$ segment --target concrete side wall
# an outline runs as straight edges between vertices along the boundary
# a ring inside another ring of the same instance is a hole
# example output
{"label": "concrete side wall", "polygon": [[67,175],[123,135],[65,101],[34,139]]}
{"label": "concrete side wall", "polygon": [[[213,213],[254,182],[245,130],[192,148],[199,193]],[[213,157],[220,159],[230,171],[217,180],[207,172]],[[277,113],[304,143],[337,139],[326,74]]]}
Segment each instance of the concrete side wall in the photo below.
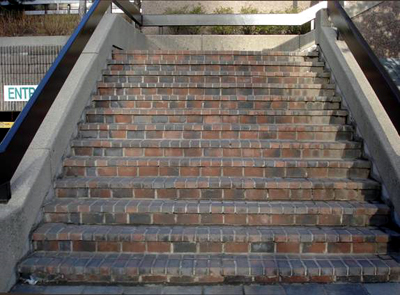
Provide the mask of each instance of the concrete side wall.
{"label": "concrete side wall", "polygon": [[102,20],[65,83],[24,157],[11,182],[12,188],[12,198],[7,205],[0,205],[0,264],[2,268],[0,275],[0,292],[8,291],[16,281],[16,264],[30,251],[30,234],[41,219],[41,208],[44,202],[52,198],[54,194],[53,189],[53,181],[61,169],[61,164],[63,156],[68,150],[70,140],[74,137],[77,131],[77,124],[81,119],[84,109],[87,104],[99,78],[114,45],[124,49],[143,49],[147,48],[145,37],[119,16],[108,14]]}
{"label": "concrete side wall", "polygon": [[245,35],[146,35],[147,39],[155,46],[161,49],[172,50],[247,50],[258,51],[274,49],[288,51],[294,51],[309,47],[315,44],[314,40],[314,31],[304,35],[257,35],[253,36]]}
{"label": "concrete side wall", "polygon": [[326,11],[321,11],[318,16],[317,21],[316,42],[320,47],[324,57],[329,67],[341,94],[355,124],[358,132],[363,139],[366,149],[367,155],[373,163],[373,176],[379,180],[383,186],[383,195],[384,201],[394,208],[395,217],[400,215],[400,137],[376,95],[345,42],[336,40],[336,33],[334,29],[326,26],[327,22]]}

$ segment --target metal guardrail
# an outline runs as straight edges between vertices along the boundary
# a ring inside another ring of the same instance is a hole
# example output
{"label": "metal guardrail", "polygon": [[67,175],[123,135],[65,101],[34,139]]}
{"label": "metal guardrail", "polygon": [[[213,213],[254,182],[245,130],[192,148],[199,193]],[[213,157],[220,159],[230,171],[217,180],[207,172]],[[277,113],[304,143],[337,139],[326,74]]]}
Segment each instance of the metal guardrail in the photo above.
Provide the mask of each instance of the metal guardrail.
{"label": "metal guardrail", "polygon": [[392,122],[398,133],[400,134],[400,94],[399,90],[384,67],[379,60],[355,25],[344,9],[338,1],[329,1],[328,6],[328,13],[334,26],[338,28],[338,33],[347,44],[349,48],[376,94]]}
{"label": "metal guardrail", "polygon": [[327,1],[323,1],[299,13],[291,14],[207,14],[198,14],[182,15],[178,14],[166,15],[143,15],[143,27],[186,26],[223,26],[264,25],[281,25],[300,26],[314,20],[318,11],[327,7]]}
{"label": "metal guardrail", "polygon": [[34,93],[30,100],[17,118],[12,127],[0,145],[0,161],[1,165],[0,174],[0,201],[8,201],[11,197],[11,192],[10,181],[21,161],[41,124],[70,73],[103,16],[109,8],[112,2],[118,6],[136,23],[141,25],[141,20],[136,16],[140,15],[140,11],[138,7],[127,1],[121,0],[96,0],[91,7],[65,45]]}

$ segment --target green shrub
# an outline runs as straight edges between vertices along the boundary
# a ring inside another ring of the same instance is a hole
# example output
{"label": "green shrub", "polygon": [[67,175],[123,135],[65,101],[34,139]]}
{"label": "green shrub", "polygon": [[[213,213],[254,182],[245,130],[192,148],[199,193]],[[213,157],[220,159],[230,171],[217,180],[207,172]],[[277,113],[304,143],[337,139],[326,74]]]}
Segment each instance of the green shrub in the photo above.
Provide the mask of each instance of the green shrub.
{"label": "green shrub", "polygon": [[[235,34],[238,32],[238,28],[234,26],[215,26],[211,27],[211,32],[212,34],[223,35],[230,35]],[[221,7],[214,9],[214,14],[233,14],[234,12],[232,8],[228,7],[228,8]]]}
{"label": "green shrub", "polygon": [[6,12],[0,16],[0,36],[44,36],[67,35],[71,35],[74,30],[80,22],[80,19],[78,15],[27,15],[21,12]]}
{"label": "green shrub", "polygon": [[[241,26],[240,29],[241,33],[247,35],[255,35],[259,34],[260,30],[261,30],[262,26]],[[249,5],[241,8],[240,13],[243,14],[256,14],[263,13],[256,8],[255,8],[250,5]]]}
{"label": "green shrub", "polygon": [[[280,26],[276,25],[272,26],[243,26],[239,27],[231,26],[213,26],[210,30],[211,34],[227,35],[232,34],[257,35],[272,35],[295,34],[304,34],[310,31],[311,27],[310,23],[307,23],[301,26]],[[176,9],[168,8],[164,14],[204,14],[205,12],[200,3],[196,6],[192,7],[186,6]],[[191,34],[189,35],[199,34],[206,31],[206,27],[198,26],[191,27],[171,27],[172,34]],[[240,14],[256,14],[265,13],[258,9],[249,5],[241,7]],[[233,14],[234,12],[232,8],[228,7],[219,7],[214,10],[213,14]],[[270,11],[269,14],[274,14],[282,13],[286,14],[293,13],[298,13],[301,11],[296,8],[290,8],[283,11]]]}
{"label": "green shrub", "polygon": [[[205,14],[204,8],[201,4],[197,4],[199,5],[189,8],[189,6],[185,6],[177,9],[167,8],[164,14],[170,15],[173,14]],[[201,28],[203,27],[199,26],[182,27],[176,26],[178,27],[170,27],[172,33],[179,35],[179,34],[188,35],[194,35],[202,33],[201,32]]]}
{"label": "green shrub", "polygon": [[[296,34],[305,34],[311,30],[311,26],[310,22],[300,26],[270,25],[272,26],[242,26],[241,30],[243,34],[256,35],[260,34],[265,35],[273,35]],[[300,10],[296,8],[290,8],[283,11],[270,11],[269,14],[290,14],[299,13]],[[256,14],[260,13],[257,8],[254,8],[250,6],[242,7],[241,12],[243,14]]]}

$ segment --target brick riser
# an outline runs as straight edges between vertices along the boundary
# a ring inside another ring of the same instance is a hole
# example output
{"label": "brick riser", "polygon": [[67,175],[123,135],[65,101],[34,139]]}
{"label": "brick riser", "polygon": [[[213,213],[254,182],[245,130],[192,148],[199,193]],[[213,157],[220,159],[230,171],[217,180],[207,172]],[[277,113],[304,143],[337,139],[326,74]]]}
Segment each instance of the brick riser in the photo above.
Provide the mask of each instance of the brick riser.
{"label": "brick riser", "polygon": [[272,87],[268,88],[267,86],[256,88],[252,88],[251,84],[246,88],[236,88],[233,85],[228,88],[207,88],[199,84],[195,84],[191,87],[174,87],[173,84],[169,85],[165,85],[165,83],[160,83],[160,87],[151,87],[152,83],[137,84],[133,83],[115,84],[117,83],[99,83],[98,90],[98,95],[255,95],[270,95],[293,96],[330,96],[335,94],[335,90],[323,89],[304,89],[276,88]]}
{"label": "brick riser", "polygon": [[113,71],[163,71],[167,72],[174,71],[181,71],[202,72],[206,71],[219,72],[245,72],[249,73],[270,72],[276,73],[277,72],[290,72],[301,73],[312,72],[320,74],[325,73],[321,63],[318,64],[310,62],[304,63],[302,64],[298,63],[295,65],[276,65],[280,62],[267,62],[263,65],[259,65],[255,64],[251,65],[243,65],[239,62],[228,64],[202,64],[204,65],[194,63],[190,65],[182,64],[166,64],[162,65],[152,64],[146,64],[142,62],[124,62],[124,61],[117,64],[111,64],[108,66],[108,70]]}
{"label": "brick riser", "polygon": [[[120,75],[104,76],[101,82],[106,83],[250,83],[254,84],[258,83],[267,84],[276,84],[280,83],[287,84],[329,84],[330,78],[310,77],[301,77],[301,73],[299,76],[277,77],[272,77],[252,75],[253,76],[218,75],[209,76],[207,75],[190,75],[192,76],[166,75],[159,76],[151,75],[141,76],[137,71],[132,73],[136,75],[128,75],[130,71],[116,71]],[[111,73],[114,71],[108,71],[105,73]],[[175,73],[179,74],[179,72],[169,72],[171,73]]]}
{"label": "brick riser", "polygon": [[383,282],[400,280],[400,266],[397,256],[391,256],[400,240],[400,234],[386,228],[390,221],[390,208],[380,202],[381,185],[369,178],[371,164],[362,158],[362,142],[355,141],[354,128],[346,124],[349,113],[341,108],[341,98],[335,95],[335,88],[317,53],[258,52],[116,51],[108,64],[83,122],[78,127],[78,136],[71,144],[71,153],[64,161],[63,173],[55,183],[56,200],[44,205],[43,222],[33,233],[33,254],[20,263],[19,272],[24,278],[33,275],[47,283],[85,283],[140,284],[144,283],[189,284],[307,282]]}
{"label": "brick riser", "polygon": [[153,102],[149,101],[94,101],[93,106],[95,108],[123,108],[146,109],[183,109],[188,108],[211,109],[230,109],[234,110],[241,109],[273,109],[280,110],[278,109],[287,110],[338,110],[340,105],[338,102],[278,102],[259,101],[251,102],[219,101],[208,101],[206,100],[202,101],[176,101],[172,102],[162,101],[157,101]]}
{"label": "brick riser", "polygon": [[172,139],[262,139],[300,140],[328,140],[332,141],[337,140],[352,140],[352,132],[281,132],[235,131],[135,131],[113,130],[98,130],[98,128],[90,126],[91,130],[80,130],[80,137],[85,138],[101,139],[105,138],[126,139],[161,139],[165,138]]}
{"label": "brick riser", "polygon": [[255,254],[275,253],[312,254],[367,254],[387,254],[392,249],[396,249],[396,242],[389,243],[385,241],[381,243],[368,242],[348,243],[338,242],[236,242],[182,242],[178,241],[174,242],[166,241],[122,241],[105,241],[69,240],[59,241],[55,240],[47,240],[43,241],[34,241],[34,251],[86,252],[113,253],[143,253],[156,254],[160,253],[173,254],[187,253],[200,254],[224,254],[250,253]]}
{"label": "brick riser", "polygon": [[204,161],[199,160],[200,164],[194,167],[186,166],[179,166],[171,165],[167,167],[160,167],[161,163],[154,159],[154,164],[150,163],[145,160],[132,161],[132,164],[128,164],[121,159],[121,164],[111,161],[107,163],[107,161],[97,164],[92,161],[94,160],[89,160],[86,166],[81,166],[86,164],[84,160],[78,160],[74,162],[67,160],[64,165],[76,164],[72,167],[67,165],[64,170],[64,175],[68,177],[84,177],[88,176],[99,177],[155,177],[162,176],[193,177],[211,177],[215,176],[228,177],[264,177],[271,178],[275,177],[286,178],[313,178],[317,179],[322,178],[368,178],[370,171],[369,167],[354,168],[340,167],[335,166],[331,168],[321,167],[322,168],[306,167],[301,168],[285,167],[271,167],[267,168],[243,167],[220,167],[211,167],[206,165]]}
{"label": "brick riser", "polygon": [[94,283],[124,283],[129,284],[148,283],[188,284],[249,283],[270,284],[279,282],[296,283],[316,282],[320,283],[343,282],[376,282],[399,281],[400,268],[398,263],[389,256],[380,257],[365,255],[361,256],[328,256],[324,255],[311,257],[296,256],[289,258],[284,256],[278,258],[268,255],[206,255],[199,256],[176,254],[172,255],[152,254],[144,254],[130,255],[123,254],[106,256],[95,253],[88,253],[84,256],[80,253],[73,254],[65,253],[51,253],[36,252],[20,266],[20,274],[25,277],[33,274],[38,278],[42,278],[48,282],[57,283],[89,282]]}
{"label": "brick riser", "polygon": [[97,184],[93,183],[89,189],[86,184],[81,184],[81,187],[73,188],[64,188],[58,187],[56,190],[56,196],[60,198],[110,198],[151,199],[188,200],[233,200],[266,201],[272,200],[281,201],[330,201],[375,201],[379,199],[380,189],[338,189],[320,188],[322,189],[309,189],[305,188],[297,189],[280,188],[270,189],[211,189],[207,188],[201,189],[194,188],[170,189],[150,189],[117,188],[101,188],[100,184],[98,188],[92,188]]}
{"label": "brick riser", "polygon": [[342,254],[373,253],[386,254],[399,240],[400,236],[392,231],[383,232],[372,228],[337,229],[330,227],[324,227],[317,229],[299,229],[295,227],[255,227],[249,228],[237,226],[216,227],[212,226],[187,227],[155,226],[138,226],[134,227],[114,226],[87,226],[83,231],[80,226],[60,224],[45,224],[35,231],[33,238],[35,251],[91,252],[151,253],[231,253],[289,253]]}
{"label": "brick riser", "polygon": [[111,110],[104,114],[100,111],[92,114],[88,112],[87,116],[87,123],[115,123],[128,124],[132,123],[141,124],[168,123],[195,123],[212,124],[216,123],[247,124],[346,124],[346,117],[333,113],[335,111],[323,111],[324,113],[312,115],[308,114],[301,114],[293,116],[289,114],[273,115],[259,115],[255,114],[243,115],[239,114],[225,115],[215,115],[201,114],[197,115],[193,114],[183,115],[169,115],[165,114],[161,115],[141,114],[118,114],[118,111],[113,114]]}

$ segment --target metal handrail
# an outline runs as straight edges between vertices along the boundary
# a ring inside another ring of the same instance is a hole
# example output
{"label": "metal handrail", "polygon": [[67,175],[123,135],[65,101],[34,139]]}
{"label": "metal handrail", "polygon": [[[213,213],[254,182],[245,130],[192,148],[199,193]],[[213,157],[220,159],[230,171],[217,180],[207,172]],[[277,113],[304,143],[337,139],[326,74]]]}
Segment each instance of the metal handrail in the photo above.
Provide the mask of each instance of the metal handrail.
{"label": "metal handrail", "polygon": [[151,14],[143,15],[143,27],[194,26],[232,26],[255,25],[280,25],[301,26],[315,19],[316,14],[319,10],[327,8],[327,1],[323,1],[299,13],[289,14],[210,14],[187,14],[153,15]]}
{"label": "metal handrail", "polygon": [[329,1],[328,6],[328,13],[334,26],[337,27],[338,33],[347,44],[354,57],[365,75],[397,131],[400,135],[400,92],[388,73],[379,60],[355,25],[344,9],[338,1]]}
{"label": "metal handrail", "polygon": [[124,0],[96,0],[73,33],[48,71],[40,83],[29,101],[24,108],[3,140],[0,145],[0,161],[1,165],[0,176],[0,201],[8,201],[11,197],[11,190],[10,181],[14,174],[46,115],[77,61],[100,21],[112,3],[116,4],[119,7],[136,23],[141,25],[140,11],[134,4]]}

